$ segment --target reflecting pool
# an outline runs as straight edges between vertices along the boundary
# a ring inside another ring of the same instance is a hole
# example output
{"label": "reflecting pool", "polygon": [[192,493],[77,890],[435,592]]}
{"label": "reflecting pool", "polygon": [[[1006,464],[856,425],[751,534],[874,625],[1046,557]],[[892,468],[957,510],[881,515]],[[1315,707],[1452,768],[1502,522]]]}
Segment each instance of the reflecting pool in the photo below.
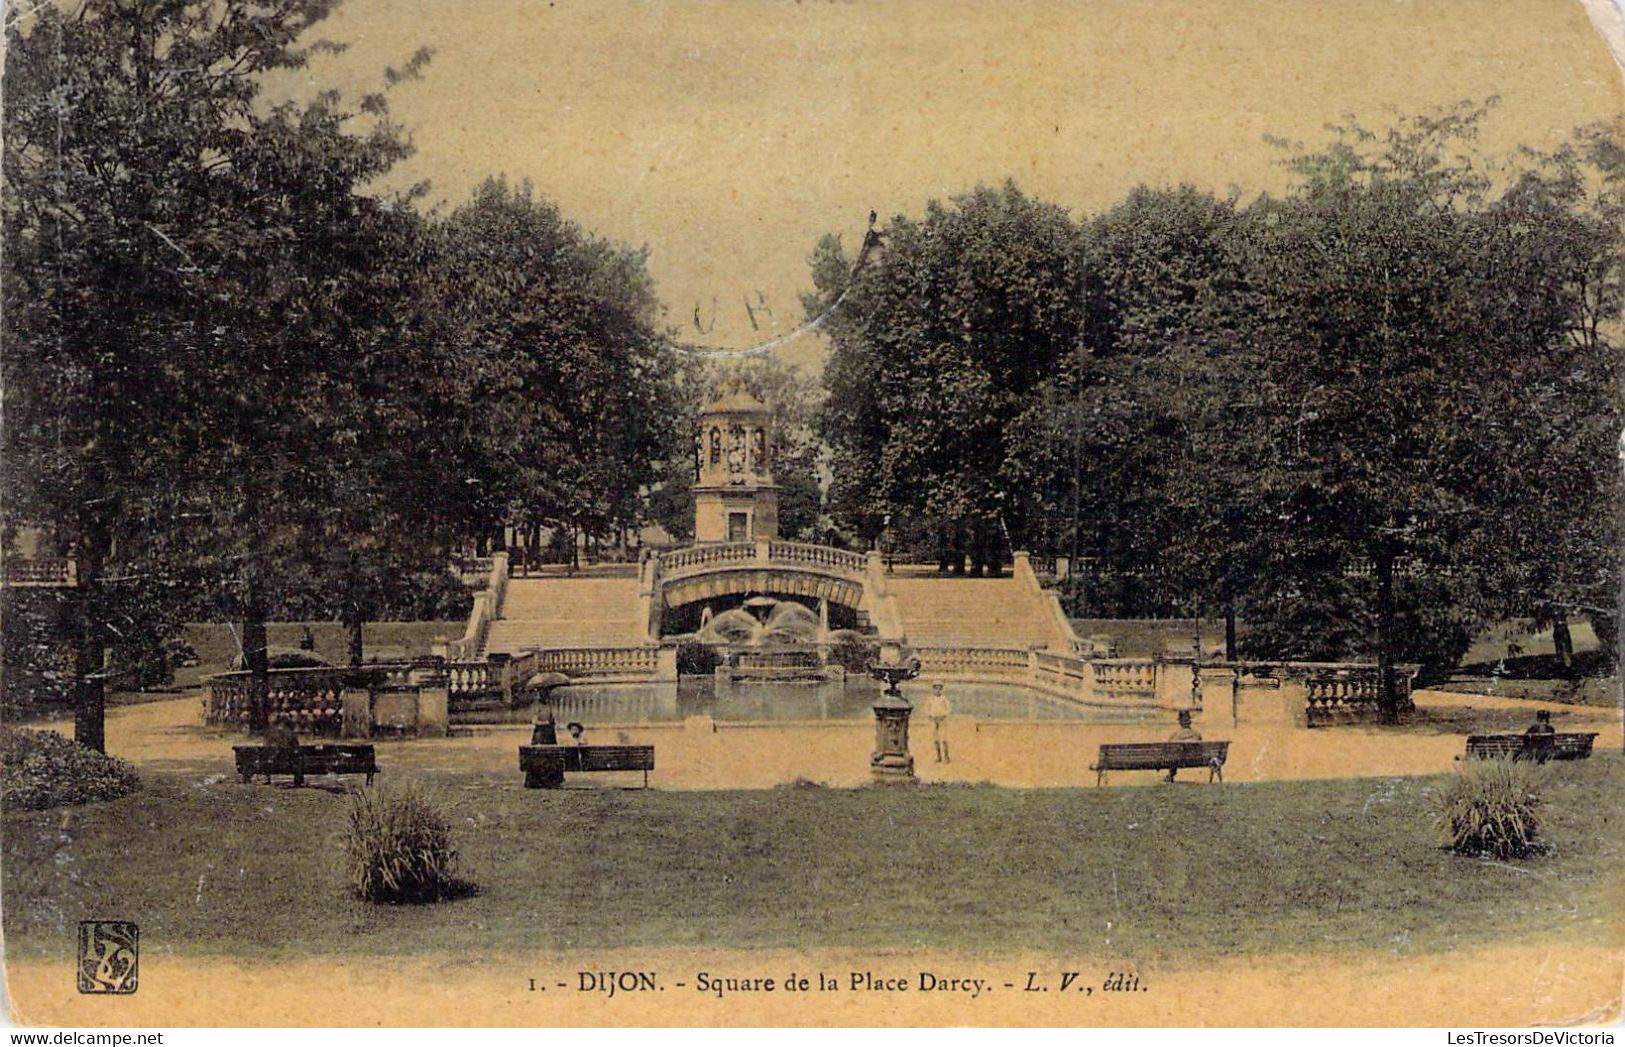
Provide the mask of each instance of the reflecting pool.
{"label": "reflecting pool", "polygon": [[[880,685],[873,680],[821,681],[755,681],[718,685],[712,676],[682,677],[674,695],[670,684],[575,684],[554,689],[551,699],[558,722],[606,723],[667,722],[703,715],[722,722],[775,722],[833,720],[871,721],[871,706],[880,694]],[[997,682],[958,682],[943,684],[954,716],[979,719],[1060,720],[1118,723],[1151,722],[1169,718],[1158,711],[1081,706],[1017,684]],[[917,707],[930,692],[930,683],[917,681],[902,685],[901,690]],[[515,719],[529,720],[529,710],[515,710]]]}

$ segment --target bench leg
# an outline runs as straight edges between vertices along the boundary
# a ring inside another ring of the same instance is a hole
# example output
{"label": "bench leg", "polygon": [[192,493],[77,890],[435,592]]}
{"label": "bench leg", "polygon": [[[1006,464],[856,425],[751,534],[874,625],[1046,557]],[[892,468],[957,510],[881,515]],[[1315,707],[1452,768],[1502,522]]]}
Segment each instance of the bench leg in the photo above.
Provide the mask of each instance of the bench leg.
{"label": "bench leg", "polygon": [[649,773],[646,768],[643,772],[643,788],[646,789],[649,787]]}
{"label": "bench leg", "polygon": [[563,787],[564,777],[562,773],[552,774],[542,771],[526,771],[525,787],[531,789],[559,789]]}
{"label": "bench leg", "polygon": [[293,775],[293,780],[295,787],[303,787],[305,777],[302,771],[296,771]]}
{"label": "bench leg", "polygon": [[1216,780],[1222,783],[1222,766],[1215,762],[1209,765],[1210,773],[1210,785]]}
{"label": "bench leg", "polygon": [[1106,771],[1103,769],[1097,771],[1097,787],[1102,786],[1106,778]]}
{"label": "bench leg", "polygon": [[373,783],[374,772],[366,772],[365,779],[366,786],[371,787]]}

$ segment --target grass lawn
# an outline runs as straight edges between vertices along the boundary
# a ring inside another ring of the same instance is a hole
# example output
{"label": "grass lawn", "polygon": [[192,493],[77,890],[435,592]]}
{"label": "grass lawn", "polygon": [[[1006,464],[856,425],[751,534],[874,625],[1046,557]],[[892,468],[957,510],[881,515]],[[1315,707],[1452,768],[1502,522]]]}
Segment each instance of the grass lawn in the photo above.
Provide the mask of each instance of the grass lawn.
{"label": "grass lawn", "polygon": [[1568,678],[1529,678],[1478,676],[1471,677],[1458,673],[1448,681],[1428,685],[1428,689],[1465,694],[1484,694],[1516,699],[1552,702],[1599,707],[1618,707],[1620,703],[1619,681],[1614,674]]}
{"label": "grass lawn", "polygon": [[[1177,652],[1188,656],[1193,639],[1197,635],[1198,623],[1192,619],[1121,619],[1071,618],[1070,622],[1078,636],[1087,638],[1096,636],[1109,637],[1116,648],[1119,658],[1145,658],[1168,652]],[[1222,651],[1224,646],[1224,624],[1222,620],[1208,618],[1200,621],[1200,635],[1204,651]]]}
{"label": "grass lawn", "polygon": [[1357,948],[1408,951],[1507,941],[1599,944],[1616,940],[1625,757],[1603,752],[1589,761],[1548,767],[1549,855],[1508,865],[1445,853],[1431,821],[1431,798],[1442,778],[1413,778],[1103,789],[1013,790],[986,786],[694,793],[589,788],[526,792],[515,779],[448,770],[423,782],[448,810],[474,897],[425,907],[376,907],[351,899],[342,871],[341,839],[347,802],[337,791],[198,781],[196,774],[149,773],[142,794],[76,809],[4,814],[4,932],[11,956],[70,955],[76,921],[90,917],[135,919],[148,949],[282,955],[655,946],[1031,949],[1132,956]]}
{"label": "grass lawn", "polygon": [[[1509,619],[1497,623],[1476,638],[1461,660],[1463,665],[1490,664],[1506,658],[1533,657],[1555,654],[1555,647],[1552,628],[1534,631],[1531,619]],[[1580,654],[1597,649],[1599,644],[1591,623],[1582,617],[1569,621],[1570,635],[1575,653]]]}
{"label": "grass lawn", "polygon": [[[410,622],[370,622],[364,628],[364,643],[370,655],[400,653],[411,656],[428,654],[434,643],[460,637],[466,625],[463,621],[414,621]],[[193,646],[199,657],[200,665],[175,669],[174,688],[194,686],[206,675],[227,670],[239,651],[240,625],[233,623],[192,623],[183,627],[181,639]],[[340,666],[348,662],[348,633],[338,622],[308,622],[275,622],[267,624],[268,643],[273,646],[298,647],[304,625],[310,627],[316,653]]]}

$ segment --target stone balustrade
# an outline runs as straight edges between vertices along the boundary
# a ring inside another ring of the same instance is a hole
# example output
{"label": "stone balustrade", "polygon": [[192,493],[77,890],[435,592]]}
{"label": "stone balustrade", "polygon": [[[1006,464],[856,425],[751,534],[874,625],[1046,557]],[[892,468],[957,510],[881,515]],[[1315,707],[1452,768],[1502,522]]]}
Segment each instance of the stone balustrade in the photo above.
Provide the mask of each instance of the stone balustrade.
{"label": "stone balustrade", "polygon": [[[1381,714],[1383,693],[1381,673],[1377,666],[1367,664],[1300,666],[1297,672],[1303,674],[1306,718],[1311,727],[1341,722],[1363,722],[1375,719]],[[1396,666],[1394,671],[1400,709],[1412,708],[1411,691],[1417,666]]]}
{"label": "stone balustrade", "polygon": [[624,647],[556,648],[532,652],[535,672],[557,672],[567,676],[652,674],[657,671],[659,648],[654,646],[628,646]]}
{"label": "stone balustrade", "polygon": [[846,574],[857,579],[864,574],[867,562],[865,554],[820,545],[776,540],[754,541],[701,545],[664,554],[659,557],[659,573],[667,578],[720,567],[751,565],[778,566],[811,566]]}
{"label": "stone balustrade", "polygon": [[808,564],[843,571],[856,576],[865,573],[867,558],[865,554],[821,545],[774,540],[768,543],[768,559],[774,564]]}
{"label": "stone balustrade", "polygon": [[448,678],[450,696],[452,700],[493,694],[501,691],[501,672],[498,664],[487,661],[455,661],[446,663],[445,668]]}
{"label": "stone balustrade", "polygon": [[[344,691],[352,670],[342,667],[310,667],[268,670],[267,715],[271,722],[281,719],[291,724],[297,732],[315,735],[336,735],[341,727]],[[207,676],[202,701],[204,723],[217,726],[242,727],[248,723],[252,672],[241,670]],[[452,700],[490,693],[500,690],[500,671],[494,662],[461,662],[444,665]],[[408,663],[369,664],[363,670],[378,689],[405,689],[417,683],[414,666]]]}
{"label": "stone balustrade", "polygon": [[757,544],[753,541],[700,545],[661,555],[662,574],[670,575],[680,572],[729,564],[753,562],[757,556]]}
{"label": "stone balustrade", "polygon": [[75,560],[63,557],[27,557],[7,556],[0,564],[5,585],[15,587],[73,587],[77,584]]}
{"label": "stone balustrade", "polygon": [[940,673],[1005,675],[1027,673],[1030,665],[1030,652],[1023,648],[977,647],[947,647],[926,646],[912,648],[912,654],[921,660],[923,672]]}
{"label": "stone balustrade", "polygon": [[[1094,659],[1089,661],[1094,677],[1094,686],[1097,694],[1104,698],[1153,699],[1156,694],[1158,663],[1152,659]],[[1184,671],[1188,678],[1188,668]]]}
{"label": "stone balustrade", "polygon": [[[268,722],[287,722],[298,732],[317,735],[337,735],[342,724],[344,680],[347,670],[334,667],[269,670],[267,684],[266,709]],[[203,699],[203,716],[206,724],[241,728],[248,723],[253,674],[247,670],[214,675],[205,680],[206,689]]]}
{"label": "stone balustrade", "polygon": [[498,617],[510,574],[507,553],[497,553],[490,558],[491,566],[486,589],[475,595],[469,619],[462,637],[443,646],[443,656],[452,661],[473,661],[482,655],[491,622]]}

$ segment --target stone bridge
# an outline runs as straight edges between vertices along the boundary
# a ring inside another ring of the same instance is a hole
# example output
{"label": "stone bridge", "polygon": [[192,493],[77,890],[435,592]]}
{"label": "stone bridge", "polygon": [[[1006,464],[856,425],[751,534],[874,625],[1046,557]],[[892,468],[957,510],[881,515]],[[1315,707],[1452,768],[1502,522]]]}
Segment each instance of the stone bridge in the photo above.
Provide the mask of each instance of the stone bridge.
{"label": "stone bridge", "polygon": [[867,607],[865,600],[872,568],[867,555],[831,547],[775,540],[703,545],[664,554],[645,564],[645,586],[651,597],[657,593],[659,607],[670,608],[720,596],[759,593],[787,594],[825,600],[853,608]]}

